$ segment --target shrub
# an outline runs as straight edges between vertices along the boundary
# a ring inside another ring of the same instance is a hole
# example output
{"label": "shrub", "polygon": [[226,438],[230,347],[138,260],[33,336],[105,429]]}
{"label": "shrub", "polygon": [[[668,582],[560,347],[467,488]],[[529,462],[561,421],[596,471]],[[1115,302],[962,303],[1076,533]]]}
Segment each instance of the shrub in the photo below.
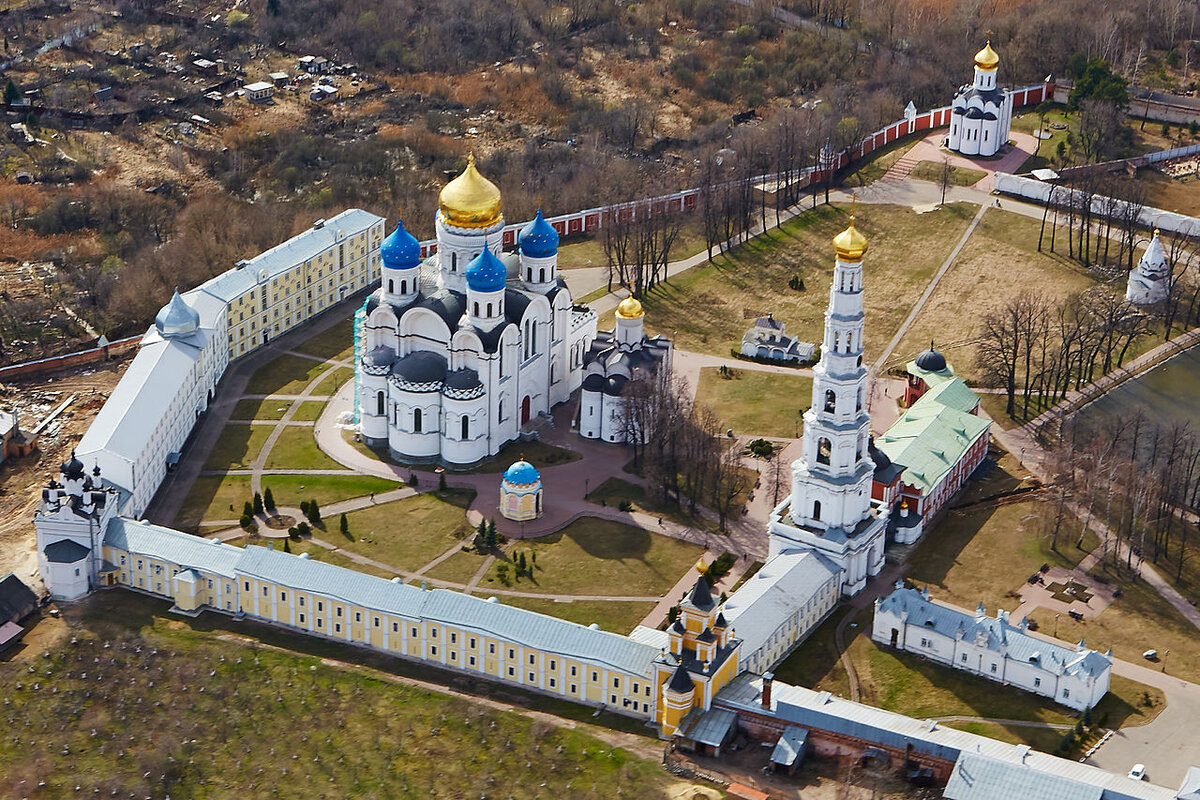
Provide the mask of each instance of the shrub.
{"label": "shrub", "polygon": [[438,491],[442,492],[446,491],[447,487],[446,477],[444,473],[439,473],[439,482]]}
{"label": "shrub", "polygon": [[408,481],[409,486],[413,488],[417,488],[419,484],[418,476],[415,472],[411,472]]}
{"label": "shrub", "polygon": [[339,518],[339,528],[340,532],[344,534],[348,534],[349,530],[348,521],[346,514],[342,513]]}
{"label": "shrub", "polygon": [[288,529],[288,534],[290,538],[297,541],[301,538],[299,530],[297,526],[293,526]]}
{"label": "shrub", "polygon": [[317,500],[310,500],[308,504],[308,509],[306,515],[313,524],[321,524],[321,515]]}
{"label": "shrub", "polygon": [[302,521],[297,524],[296,529],[300,537],[301,536],[311,536],[311,528],[307,522]]}
{"label": "shrub", "polygon": [[251,514],[243,514],[239,521],[239,526],[245,530],[249,531],[251,525],[253,525],[253,518]]}
{"label": "shrub", "polygon": [[801,279],[799,275],[793,275],[788,282],[788,287],[796,291],[805,291],[806,289],[803,279]]}
{"label": "shrub", "polygon": [[710,586],[714,585],[728,573],[737,559],[733,554],[726,552],[714,559],[708,567],[704,575]]}
{"label": "shrub", "polygon": [[619,500],[618,507],[620,511],[629,512],[633,510],[633,505],[630,501],[626,499]]}
{"label": "shrub", "polygon": [[300,509],[302,513],[307,517],[309,513],[309,501],[305,500],[300,501]]}

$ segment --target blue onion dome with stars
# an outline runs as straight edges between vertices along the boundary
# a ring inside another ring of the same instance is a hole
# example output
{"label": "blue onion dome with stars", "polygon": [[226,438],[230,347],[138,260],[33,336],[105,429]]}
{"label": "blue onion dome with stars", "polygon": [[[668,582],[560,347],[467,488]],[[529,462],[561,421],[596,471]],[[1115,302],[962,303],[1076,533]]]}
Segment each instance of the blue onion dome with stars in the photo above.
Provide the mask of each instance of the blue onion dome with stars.
{"label": "blue onion dome with stars", "polygon": [[519,460],[511,465],[503,474],[503,480],[512,485],[528,485],[536,483],[540,480],[540,475],[537,469],[531,464],[524,460]]}
{"label": "blue onion dome with stars", "polygon": [[507,278],[507,270],[504,264],[494,255],[490,249],[486,248],[468,264],[465,275],[469,289],[478,292],[491,292],[504,290]]}
{"label": "blue onion dome with stars", "polygon": [[410,269],[418,266],[421,259],[420,245],[417,239],[404,228],[402,221],[398,221],[396,228],[382,243],[380,249],[381,260],[385,268],[396,270]]}
{"label": "blue onion dome with stars", "polygon": [[559,236],[557,232],[544,218],[540,209],[536,213],[535,218],[520,231],[518,238],[518,242],[521,253],[525,256],[535,258],[550,257],[557,253],[559,242]]}

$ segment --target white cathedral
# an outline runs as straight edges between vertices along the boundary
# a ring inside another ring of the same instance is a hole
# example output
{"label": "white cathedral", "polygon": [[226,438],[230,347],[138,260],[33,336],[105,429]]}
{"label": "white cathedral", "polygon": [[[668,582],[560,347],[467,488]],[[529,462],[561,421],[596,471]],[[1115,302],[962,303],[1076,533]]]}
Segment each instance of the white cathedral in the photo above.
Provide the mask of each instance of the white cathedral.
{"label": "white cathedral", "polygon": [[855,228],[852,217],[850,226],[833,239],[836,257],[820,360],[813,370],[812,406],[805,413],[801,457],[793,463],[792,492],[771,514],[769,529],[770,557],[807,550],[819,554],[841,570],[841,593],[849,597],[864,588],[868,578],[879,574],[883,567],[888,510],[883,504],[871,501],[875,465],[869,452],[870,418],[865,405],[868,371],[863,362],[864,313],[862,260],[867,249],[867,239]]}
{"label": "white cathedral", "polygon": [[386,447],[394,458],[466,466],[482,461],[519,436],[528,423],[568,398],[581,385],[584,356],[597,328],[595,312],[573,304],[569,289],[557,273],[558,233],[540,214],[518,233],[518,253],[502,253],[504,226],[500,190],[477,170],[472,155],[464,171],[441,190],[436,221],[437,252],[422,261],[419,242],[400,225],[381,245],[381,285],[365,302],[361,328],[355,328],[360,432],[369,446]]}
{"label": "white cathedral", "polygon": [[1156,228],[1149,244],[1134,269],[1130,272],[1127,284],[1126,301],[1135,305],[1152,305],[1166,300],[1169,294],[1171,271],[1162,247],[1159,230]]}
{"label": "white cathedral", "polygon": [[1013,98],[1009,90],[999,88],[997,84],[998,56],[989,42],[974,56],[974,82],[959,89],[952,101],[951,122],[946,144],[950,149],[967,156],[995,156],[1008,141],[1013,109]]}

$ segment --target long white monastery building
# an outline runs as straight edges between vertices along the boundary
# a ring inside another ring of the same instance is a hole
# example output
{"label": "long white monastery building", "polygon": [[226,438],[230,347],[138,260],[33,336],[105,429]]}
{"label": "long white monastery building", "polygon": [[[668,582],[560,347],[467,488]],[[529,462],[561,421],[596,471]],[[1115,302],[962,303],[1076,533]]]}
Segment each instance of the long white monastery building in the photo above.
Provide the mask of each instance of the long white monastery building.
{"label": "long white monastery building", "polygon": [[955,668],[1047,697],[1076,710],[1094,707],[1109,690],[1112,664],[1111,650],[1105,654],[1087,649],[1082,640],[1074,649],[1029,635],[1024,618],[1016,625],[1010,623],[1007,611],[998,611],[995,618],[988,618],[981,603],[974,616],[932,601],[927,588],[921,591],[899,584],[886,598],[876,599],[872,638],[879,643],[915,653]]}
{"label": "long white monastery building", "polygon": [[386,447],[394,457],[467,466],[493,456],[508,442],[518,437],[526,424],[565,400],[581,385],[584,353],[596,332],[596,314],[588,308],[574,305],[569,290],[557,273],[558,234],[539,213],[518,235],[518,253],[502,253],[503,221],[500,190],[477,171],[472,157],[463,173],[443,187],[436,216],[437,252],[422,262],[418,241],[400,225],[382,244],[381,286],[367,300],[356,322],[357,392],[359,428],[368,445]]}

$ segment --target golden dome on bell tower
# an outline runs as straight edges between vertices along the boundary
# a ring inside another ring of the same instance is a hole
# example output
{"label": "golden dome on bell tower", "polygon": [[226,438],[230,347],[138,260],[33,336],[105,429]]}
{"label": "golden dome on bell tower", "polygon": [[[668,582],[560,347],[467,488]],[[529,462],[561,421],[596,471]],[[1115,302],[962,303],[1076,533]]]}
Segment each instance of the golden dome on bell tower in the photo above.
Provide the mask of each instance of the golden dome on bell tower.
{"label": "golden dome on bell tower", "polygon": [[445,185],[439,195],[439,209],[447,223],[458,227],[475,228],[490,227],[502,220],[502,202],[501,193],[497,186],[481,174],[476,167],[473,153],[470,153],[466,167],[462,173]]}
{"label": "golden dome on bell tower", "polygon": [[856,262],[861,260],[868,248],[868,243],[866,238],[855,226],[852,214],[849,227],[834,237],[832,241],[838,258],[845,262]]}

